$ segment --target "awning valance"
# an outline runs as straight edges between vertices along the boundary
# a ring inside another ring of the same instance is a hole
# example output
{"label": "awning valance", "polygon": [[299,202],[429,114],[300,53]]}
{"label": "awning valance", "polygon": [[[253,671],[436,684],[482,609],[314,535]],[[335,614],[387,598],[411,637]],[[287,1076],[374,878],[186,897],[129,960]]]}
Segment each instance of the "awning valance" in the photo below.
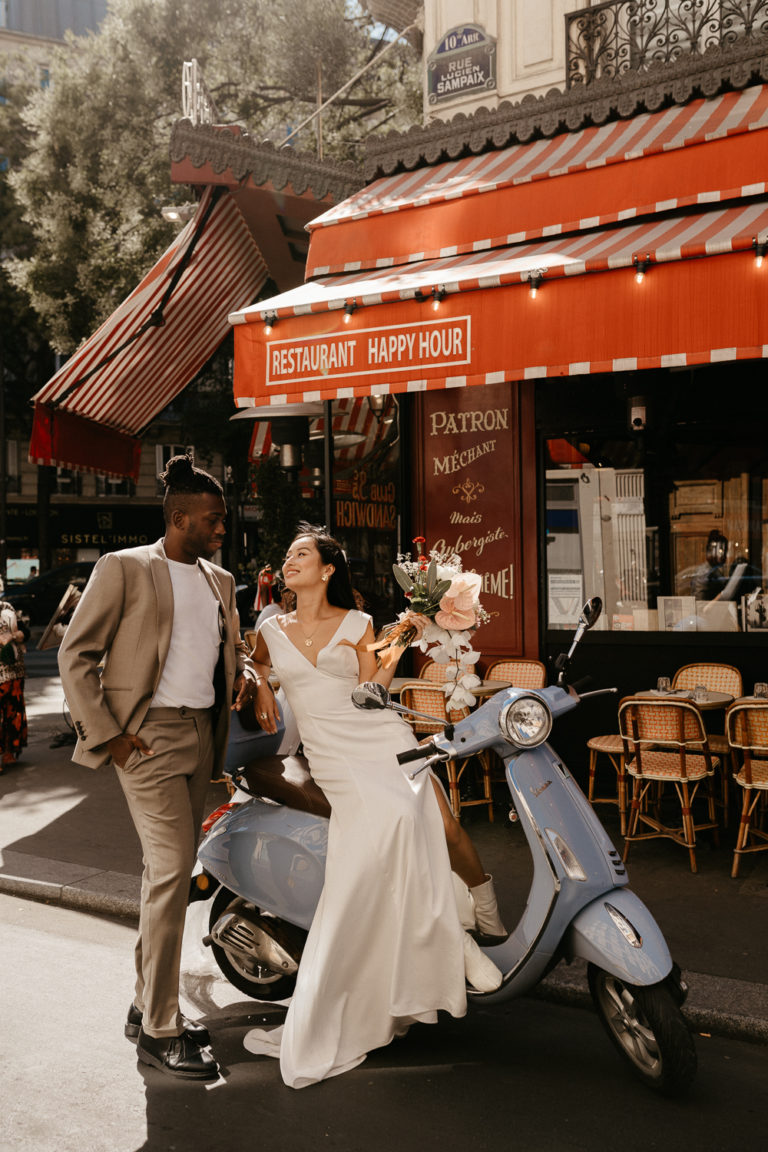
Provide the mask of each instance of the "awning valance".
{"label": "awning valance", "polygon": [[[768,267],[759,270],[751,254],[754,239],[768,239],[768,203],[762,202],[668,217],[469,256],[458,256],[354,276],[322,278],[233,315],[235,327],[235,399],[242,406],[464,386],[519,378],[689,364],[764,355],[768,337]],[[648,265],[643,284],[635,283],[636,260]],[[535,300],[528,290],[541,278]]]}
{"label": "awning valance", "polygon": [[764,160],[768,127],[768,86],[758,85],[740,91],[541,140],[380,179],[313,221],[307,274],[313,276],[365,270],[485,250],[534,239],[588,229],[664,211],[764,194],[767,190]]}
{"label": "awning valance", "polygon": [[227,312],[252,302],[266,281],[267,268],[237,205],[228,193],[208,188],[193,217],[141,283],[35,396],[35,414],[29,456],[34,463],[59,465],[118,476],[138,476],[139,434],[192,379],[212,354],[228,331]]}

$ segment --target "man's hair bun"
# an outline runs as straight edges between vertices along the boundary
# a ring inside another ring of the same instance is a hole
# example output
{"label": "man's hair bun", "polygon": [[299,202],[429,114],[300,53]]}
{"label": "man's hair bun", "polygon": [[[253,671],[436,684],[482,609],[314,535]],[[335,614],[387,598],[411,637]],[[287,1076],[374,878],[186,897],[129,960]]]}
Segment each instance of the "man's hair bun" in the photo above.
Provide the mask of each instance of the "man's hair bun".
{"label": "man's hair bun", "polygon": [[166,488],[172,488],[178,490],[189,490],[188,486],[194,483],[195,470],[191,457],[187,454],[173,456],[169,461],[165,470],[160,476]]}
{"label": "man's hair bun", "polygon": [[194,466],[191,456],[187,454],[181,454],[171,458],[168,462],[166,469],[159,476],[165,487],[165,498],[175,496],[198,495],[206,492],[223,498],[223,489],[219,481],[207,472]]}

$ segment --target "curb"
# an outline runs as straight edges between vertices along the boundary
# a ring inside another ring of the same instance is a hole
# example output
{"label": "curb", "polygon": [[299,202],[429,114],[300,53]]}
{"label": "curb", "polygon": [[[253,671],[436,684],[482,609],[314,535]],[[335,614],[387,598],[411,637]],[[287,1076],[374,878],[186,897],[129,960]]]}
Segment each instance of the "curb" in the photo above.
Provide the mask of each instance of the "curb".
{"label": "curb", "polygon": [[[749,1005],[765,1005],[768,999],[764,986],[688,972],[683,972],[691,991],[682,1011],[692,1031],[703,1036],[715,1036],[768,1046],[768,1018],[749,1012]],[[138,925],[139,899],[119,891],[107,892],[99,888],[97,880],[90,889],[78,883],[64,884],[0,874],[0,893],[51,904],[90,914],[113,917]],[[593,1003],[588,990],[585,961],[576,961],[568,966],[561,964],[526,996],[593,1011]],[[139,886],[138,878],[105,873],[113,887]],[[733,1005],[745,1005],[745,1012],[722,1010],[713,1006],[718,1000]]]}
{"label": "curb", "polygon": [[[720,1037],[764,1045],[768,1044],[768,1018],[763,1015],[755,1015],[749,1009],[749,1004],[764,1005],[768,1002],[765,986],[684,971],[682,975],[689,987],[689,995],[681,1010],[684,1017],[692,1031],[703,1036],[716,1035]],[[588,988],[585,961],[575,961],[570,966],[560,965],[529,993],[531,997],[593,1010],[593,1004]],[[740,1003],[746,1006],[745,1012],[727,1011],[713,1006],[718,999],[732,1006]]]}
{"label": "curb", "polygon": [[90,889],[74,884],[64,884],[42,880],[36,880],[5,874],[0,874],[0,893],[67,908],[72,910],[121,919],[138,925],[140,904],[138,899],[117,893],[106,893],[95,888]]}

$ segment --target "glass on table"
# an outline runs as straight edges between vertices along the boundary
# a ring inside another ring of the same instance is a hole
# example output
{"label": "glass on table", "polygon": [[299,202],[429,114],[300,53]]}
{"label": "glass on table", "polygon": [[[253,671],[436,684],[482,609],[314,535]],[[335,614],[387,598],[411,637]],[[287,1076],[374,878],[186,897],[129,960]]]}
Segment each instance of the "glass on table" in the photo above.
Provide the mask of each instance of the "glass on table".
{"label": "glass on table", "polygon": [[657,691],[660,693],[669,693],[671,690],[671,681],[669,677],[665,676],[662,676],[657,679]]}
{"label": "glass on table", "polygon": [[708,692],[706,686],[698,683],[693,690],[693,698],[694,702],[702,703],[708,699]]}
{"label": "glass on table", "polygon": [[757,698],[768,698],[768,683],[762,682],[757,682],[754,684],[753,695]]}

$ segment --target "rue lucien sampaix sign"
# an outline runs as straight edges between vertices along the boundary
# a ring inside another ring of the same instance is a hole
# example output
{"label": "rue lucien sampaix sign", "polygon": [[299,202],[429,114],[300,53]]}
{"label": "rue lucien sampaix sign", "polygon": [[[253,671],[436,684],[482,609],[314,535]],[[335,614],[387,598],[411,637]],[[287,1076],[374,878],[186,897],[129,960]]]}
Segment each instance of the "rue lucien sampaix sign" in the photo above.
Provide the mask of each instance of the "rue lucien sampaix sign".
{"label": "rue lucien sampaix sign", "polygon": [[433,52],[429,55],[427,64],[428,86],[428,102],[432,105],[462,96],[496,90],[496,40],[475,24],[465,24],[453,28],[445,34]]}

